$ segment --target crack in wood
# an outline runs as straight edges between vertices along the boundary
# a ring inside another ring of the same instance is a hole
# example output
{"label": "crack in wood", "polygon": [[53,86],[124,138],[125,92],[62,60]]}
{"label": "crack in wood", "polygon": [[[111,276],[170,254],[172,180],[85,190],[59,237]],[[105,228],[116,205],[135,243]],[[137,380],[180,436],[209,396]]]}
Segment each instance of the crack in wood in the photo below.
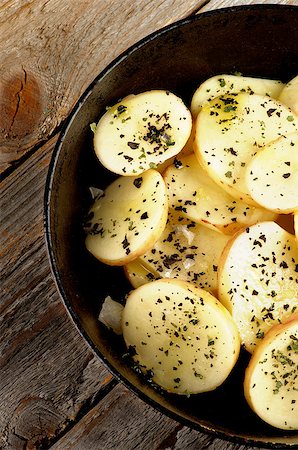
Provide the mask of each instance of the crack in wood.
{"label": "crack in wood", "polygon": [[181,424],[178,424],[172,432],[160,443],[156,449],[157,450],[165,450],[170,449],[174,449],[178,439],[178,435],[179,431],[183,429],[185,427]]}
{"label": "crack in wood", "polygon": [[197,8],[193,10],[189,16],[190,17],[191,17],[198,14],[199,12],[200,14],[200,10],[207,6],[210,2],[212,0],[207,0],[200,4],[201,5]]}
{"label": "crack in wood", "polygon": [[4,170],[0,175],[0,183],[3,181],[15,171],[28,161],[31,157],[34,157],[34,154],[41,148],[49,141],[54,138],[58,139],[60,133],[63,126],[64,126],[65,120],[64,120],[55,128],[51,134],[47,136],[44,140],[40,141],[37,145],[33,147],[21,156],[18,160],[11,162],[11,165],[5,169]]}
{"label": "crack in wood", "polygon": [[15,94],[17,98],[17,102],[14,114],[13,115],[11,123],[9,128],[7,132],[7,136],[5,137],[9,137],[9,135],[14,125],[16,117],[18,113],[20,105],[21,100],[21,96],[22,92],[24,89],[27,82],[27,75],[26,71],[22,65],[22,69],[24,76],[24,81],[21,80],[21,86],[17,93]]}
{"label": "crack in wood", "polygon": [[2,433],[2,435],[0,438],[3,444],[3,447],[0,446],[0,450],[2,447],[3,449],[8,446],[10,446],[11,449],[10,440],[11,442],[11,435],[15,436],[16,438],[25,443],[24,444],[23,449],[25,450],[27,446],[28,442],[28,439],[27,439],[16,432],[16,427],[14,426],[10,431],[10,424],[9,421]]}
{"label": "crack in wood", "polygon": [[74,420],[68,420],[64,425],[63,430],[57,430],[54,437],[52,438],[47,437],[39,442],[37,448],[41,450],[45,450],[51,447],[58,442],[65,435],[74,428],[91,409],[101,402],[103,398],[109,394],[118,384],[116,379],[112,378],[111,380],[107,382],[106,386],[101,389],[99,393],[92,398],[87,401],[86,402],[79,411],[76,416]]}
{"label": "crack in wood", "polygon": [[[11,121],[8,125],[9,133],[16,131],[24,133],[21,137],[25,140],[25,145],[20,145],[20,140],[16,138],[11,142],[7,142],[7,151],[3,160],[3,169],[0,163],[0,179],[4,179],[28,159],[49,139],[61,130],[63,123],[60,123],[60,119],[68,115],[70,110],[76,102],[76,97],[72,89],[70,94],[68,91],[64,94],[66,104],[62,112],[60,103],[54,106],[53,98],[50,103],[44,105],[44,111],[36,116],[40,124],[48,123],[44,134],[37,133],[35,128],[26,134],[23,127],[17,127],[19,117],[22,112],[24,97],[32,92],[32,100],[38,100],[38,87],[34,81],[34,76],[37,75],[37,80],[41,81],[39,74],[34,66],[30,67],[31,60],[36,54],[36,50],[32,50],[32,55],[29,55],[27,64],[30,69],[29,80],[28,75],[24,73],[24,68],[22,67],[24,77],[22,81],[22,85],[16,95],[16,99],[17,103]],[[182,18],[185,18],[197,13],[202,6],[206,4],[203,0],[199,0],[179,5],[179,1],[171,2],[164,1],[164,6],[160,5],[158,7],[162,12],[167,13],[171,10],[170,19],[169,23]],[[124,50],[134,43],[146,35],[152,32],[156,29],[161,28],[165,25],[160,18],[165,14],[156,15],[156,8],[148,1],[148,25],[144,26],[143,31],[137,32],[137,28],[132,28],[132,33],[128,33],[128,37],[134,35],[134,39],[130,38],[126,40],[121,50]],[[109,51],[107,53],[109,56],[111,47],[110,40],[112,35],[110,30],[114,27],[109,28],[109,34],[106,34],[106,28],[99,27],[99,32],[93,37],[93,26],[89,34],[85,35],[82,40],[85,44],[86,48],[92,47],[94,50],[98,47],[94,44],[101,34],[101,40],[107,41]],[[49,70],[48,61],[44,62],[46,71],[43,76],[48,77],[49,87],[53,81],[58,78],[63,82],[69,74],[66,66],[62,69],[59,77],[55,76],[50,77]],[[55,19],[55,13],[44,7],[52,4],[48,0],[44,5],[42,12],[38,12],[51,22]],[[40,58],[43,62],[47,55],[50,62],[53,51],[50,47],[45,47],[43,55],[38,54],[36,57]],[[98,70],[98,66],[94,66],[90,66],[90,73],[86,73],[85,83],[89,78],[91,82],[97,74],[94,70]],[[33,39],[40,38],[37,42],[37,49],[42,37],[42,29],[38,26],[33,34]],[[131,7],[134,14],[129,14],[127,17],[128,26],[132,26],[131,23],[135,20],[135,7]],[[76,6],[70,18],[70,23],[75,20],[79,6]],[[37,13],[37,9],[32,8],[32,25],[33,29]],[[46,114],[47,108],[57,109],[57,114]],[[90,5],[99,15],[100,6],[93,5],[94,1]],[[53,45],[59,39],[59,35],[51,35]],[[79,95],[84,85],[86,87],[86,82],[83,86],[79,84],[76,91]],[[111,62],[106,55],[105,65]],[[83,83],[79,76],[75,83]],[[81,22],[75,22],[74,26],[79,27]],[[137,13],[141,18],[143,13],[137,10]],[[70,66],[73,56],[74,52],[70,55]],[[48,32],[52,33],[52,28],[48,28]],[[32,114],[37,109],[32,107]],[[88,36],[91,36],[92,39],[89,43]],[[156,22],[151,18],[156,16]],[[53,128],[47,126],[50,122]],[[19,18],[23,12],[19,11]],[[101,52],[99,61],[102,61]],[[47,102],[47,97],[44,97],[44,101]],[[59,23],[64,21],[59,18]],[[99,57],[97,52],[94,57]],[[71,4],[69,0],[65,4]],[[82,72],[85,72],[86,68],[85,66]],[[32,117],[32,123],[36,126]],[[101,70],[105,67],[99,66]],[[42,92],[41,96],[47,94]],[[117,56],[117,52],[112,55]],[[60,54],[57,49],[58,57]],[[169,6],[170,2],[174,4]],[[115,19],[118,14],[115,13]],[[54,88],[56,93],[57,87]],[[108,15],[112,15],[110,11]],[[56,120],[59,115],[59,120]],[[24,96],[22,93],[24,89]],[[32,141],[30,145],[30,138]],[[25,86],[27,84],[31,86]]]}
{"label": "crack in wood", "polygon": [[15,428],[15,426],[12,431],[12,434],[18,438],[20,440],[24,442],[24,444],[23,449],[25,450],[27,446],[28,442],[28,438],[27,440],[24,436],[19,435],[16,431]]}

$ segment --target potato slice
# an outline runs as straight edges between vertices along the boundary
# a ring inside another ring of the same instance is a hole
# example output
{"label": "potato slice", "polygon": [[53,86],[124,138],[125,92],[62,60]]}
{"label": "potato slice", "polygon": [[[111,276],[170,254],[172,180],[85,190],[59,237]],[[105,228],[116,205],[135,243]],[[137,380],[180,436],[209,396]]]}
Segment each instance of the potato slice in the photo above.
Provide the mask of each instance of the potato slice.
{"label": "potato slice", "polygon": [[94,137],[94,146],[97,157],[104,166],[111,171],[121,175],[132,175],[139,174],[150,168],[154,167],[180,152],[186,143],[191,133],[192,123],[191,114],[180,98],[167,91],[155,90],[134,95],[130,95],[109,109],[101,118],[96,127]]}
{"label": "potato slice", "polygon": [[129,294],[122,316],[123,337],[128,348],[133,350],[132,357],[139,367],[153,382],[170,392],[187,395],[209,391],[214,389],[224,382],[231,371],[237,360],[240,348],[238,331],[229,313],[212,295],[190,283],[176,280],[168,280],[162,279],[142,286]]}
{"label": "potato slice", "polygon": [[179,279],[193,282],[200,287],[213,292],[217,291],[217,273],[220,256],[224,248],[230,237],[212,230],[202,225],[187,220],[181,221],[179,216],[169,216],[167,224],[161,236],[156,242],[153,247],[140,257],[140,261],[156,276],[167,278],[179,278]]}
{"label": "potato slice", "polygon": [[294,78],[288,83],[285,86],[282,90],[279,96],[279,101],[286,105],[288,107],[297,115],[298,115],[298,75]]}
{"label": "potato slice", "polygon": [[180,161],[181,157],[189,155],[194,153],[193,146],[195,135],[195,125],[193,122],[193,125],[192,130],[187,142],[181,151],[176,155],[167,160],[163,163],[158,165],[156,168],[162,175],[168,167],[176,162],[177,158]]}
{"label": "potato slice", "polygon": [[245,374],[244,389],[245,396],[250,406],[255,412],[261,418],[272,426],[286,430],[298,430],[298,390],[297,386],[298,374],[298,314],[295,314],[291,319],[285,323],[273,326],[266,334],[262,342],[260,342],[251,358]]}
{"label": "potato slice", "polygon": [[294,214],[294,226],[295,232],[297,243],[298,245],[298,212]]}
{"label": "potato slice", "polygon": [[133,287],[136,288],[140,286],[156,279],[156,276],[143,265],[141,261],[137,258],[129,263],[125,266],[124,267],[124,271],[127,278],[130,282]]}
{"label": "potato slice", "polygon": [[177,159],[174,164],[168,167],[164,174],[164,178],[167,188],[169,203],[169,207],[191,220],[205,225],[215,230],[228,234],[232,234],[241,228],[265,220],[274,220],[278,214],[273,213],[262,208],[257,208],[235,199],[215,183],[208,175],[198,162],[195,154]]}
{"label": "potato slice", "polygon": [[149,249],[160,236],[165,227],[168,212],[166,188],[162,177],[157,171],[150,169],[138,177],[121,177],[116,180],[105,190],[104,195],[95,201],[89,212],[88,221],[85,227],[88,234],[86,238],[86,247],[98,260],[110,265],[124,265]]}
{"label": "potato slice", "polygon": [[247,167],[246,176],[246,181],[251,197],[259,204],[268,209],[281,213],[289,213],[298,210],[298,133],[284,136],[262,148],[252,159]]}
{"label": "potato slice", "polygon": [[271,326],[289,317],[298,307],[298,249],[294,236],[287,232],[274,222],[264,222],[249,227],[244,231],[238,233],[229,243],[223,253],[219,269],[218,291],[219,299],[231,313],[238,327],[242,343],[247,350],[252,353],[257,345]]}
{"label": "potato slice", "polygon": [[277,101],[267,97],[254,94],[241,93],[218,97],[206,104],[198,116],[196,124],[196,135],[194,145],[194,150],[199,160],[207,171],[211,178],[233,196],[248,203],[255,204],[249,193],[245,178],[245,173],[247,164],[260,148],[286,134],[297,132],[298,128],[298,120],[289,109]]}
{"label": "potato slice", "polygon": [[277,98],[285,85],[280,81],[268,79],[257,78],[223,74],[221,75],[211,77],[201,84],[194,94],[191,103],[191,112],[194,118],[196,117],[204,104],[214,98],[222,95],[239,93],[240,92],[246,92],[250,94],[254,93],[256,94],[269,96],[273,98]]}

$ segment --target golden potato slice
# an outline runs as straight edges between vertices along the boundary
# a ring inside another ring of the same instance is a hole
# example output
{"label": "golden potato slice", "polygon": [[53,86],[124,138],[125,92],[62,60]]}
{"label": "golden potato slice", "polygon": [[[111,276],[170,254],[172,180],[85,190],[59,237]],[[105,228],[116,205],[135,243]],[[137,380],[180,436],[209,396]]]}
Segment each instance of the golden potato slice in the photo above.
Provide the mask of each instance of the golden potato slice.
{"label": "golden potato slice", "polygon": [[246,167],[250,160],[262,147],[284,135],[298,131],[298,120],[289,109],[277,101],[267,97],[254,94],[241,93],[217,97],[204,106],[198,116],[196,124],[196,135],[194,145],[194,151],[211,178],[234,197],[249,203],[257,205],[250,195],[245,178]]}
{"label": "golden potato slice", "polygon": [[257,208],[235,199],[214,182],[198,162],[194,154],[176,160],[174,164],[168,167],[163,176],[167,187],[169,203],[169,208],[179,212],[182,215],[193,221],[204,224],[212,229],[228,234],[232,234],[245,226],[251,225],[257,222],[267,220],[274,220],[277,215],[262,208]]}
{"label": "golden potato slice", "polygon": [[162,175],[168,167],[173,164],[175,164],[176,160],[181,158],[181,157],[193,154],[194,150],[193,151],[193,146],[195,135],[195,127],[193,122],[193,124],[192,131],[187,142],[181,151],[176,155],[167,160],[163,163],[158,165],[156,168]]}
{"label": "golden potato slice", "polygon": [[224,304],[231,313],[238,327],[242,343],[247,350],[252,353],[257,345],[271,326],[284,320],[292,314],[298,307],[298,248],[293,235],[289,233],[273,222],[264,222],[252,226],[235,235],[224,250],[219,268],[218,292],[220,301]]}
{"label": "golden potato slice", "polygon": [[255,412],[260,417],[266,422],[275,427],[287,430],[298,430],[298,389],[297,385],[298,377],[298,314],[294,314],[286,323],[275,325],[267,332],[262,342],[260,342],[252,356],[245,374],[244,389],[245,396],[250,406]]}
{"label": "golden potato slice", "polygon": [[298,74],[297,76],[284,86],[278,98],[280,102],[281,102],[291,109],[297,116],[298,114]]}
{"label": "golden potato slice", "polygon": [[156,276],[143,265],[139,259],[140,258],[137,258],[129,263],[125,266],[124,267],[124,271],[127,278],[130,282],[133,287],[136,288],[140,286],[156,279]]}
{"label": "golden potato slice", "polygon": [[221,75],[211,77],[201,84],[194,94],[191,103],[191,114],[196,118],[203,105],[218,96],[229,94],[235,94],[241,92],[253,93],[274,98],[278,98],[278,97],[284,86],[284,85],[281,81],[232,75],[223,74]]}
{"label": "golden potato slice", "polygon": [[192,124],[191,114],[180,98],[167,91],[154,90],[134,95],[130,95],[109,109],[101,118],[96,127],[94,137],[94,146],[97,157],[104,166],[111,171],[124,176],[139,174],[150,168],[153,168],[180,152],[186,143],[191,132]]}
{"label": "golden potato slice", "polygon": [[167,391],[179,394],[194,394],[213,390],[225,381],[236,362],[239,354],[240,343],[237,329],[228,311],[209,293],[187,282],[161,279],[140,287],[129,294],[122,316],[123,337],[128,348],[133,350],[132,357],[142,371],[157,384]]}
{"label": "golden potato slice", "polygon": [[218,266],[221,254],[230,237],[212,230],[202,225],[187,220],[181,221],[179,216],[169,216],[167,224],[161,236],[155,243],[152,248],[140,256],[140,260],[145,267],[158,277],[169,278],[178,278],[182,280],[190,281],[202,288],[216,292],[217,288],[217,274]]}
{"label": "golden potato slice", "polygon": [[247,166],[246,177],[246,182],[250,194],[253,199],[262,206],[270,210],[280,213],[289,213],[298,210],[298,132],[284,136],[273,142],[265,146],[255,155]]}
{"label": "golden potato slice", "polygon": [[162,177],[157,171],[150,169],[138,177],[121,177],[116,180],[105,190],[104,195],[96,200],[89,211],[88,222],[85,227],[88,234],[86,238],[86,247],[98,260],[110,265],[124,265],[149,249],[160,236],[165,227],[168,212],[166,188]]}

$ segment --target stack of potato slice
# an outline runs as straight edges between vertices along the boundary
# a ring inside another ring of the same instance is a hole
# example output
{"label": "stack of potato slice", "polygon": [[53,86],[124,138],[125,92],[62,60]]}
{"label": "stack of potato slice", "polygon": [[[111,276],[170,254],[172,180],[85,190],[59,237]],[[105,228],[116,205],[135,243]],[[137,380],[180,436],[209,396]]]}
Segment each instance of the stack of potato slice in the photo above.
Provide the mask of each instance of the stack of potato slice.
{"label": "stack of potato slice", "polygon": [[97,125],[93,125],[95,152],[103,166],[120,176],[94,201],[85,224],[87,249],[99,260],[110,265],[122,265],[134,289],[128,296],[122,314],[123,337],[134,361],[151,380],[169,392],[188,395],[213,390],[225,381],[237,361],[240,345],[252,355],[245,377],[244,390],[249,405],[263,420],[276,427],[289,430],[298,428],[298,186],[298,76],[285,85],[279,81],[220,74],[207,80],[199,86],[192,98],[190,112],[179,97],[167,91],[151,91],[129,96],[107,110]]}

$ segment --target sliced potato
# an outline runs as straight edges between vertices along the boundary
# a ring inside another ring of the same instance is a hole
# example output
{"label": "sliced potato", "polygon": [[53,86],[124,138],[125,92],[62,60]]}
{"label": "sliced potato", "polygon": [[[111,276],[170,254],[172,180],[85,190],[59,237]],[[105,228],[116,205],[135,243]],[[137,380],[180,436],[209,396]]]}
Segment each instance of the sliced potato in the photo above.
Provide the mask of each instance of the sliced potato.
{"label": "sliced potato", "polygon": [[133,350],[132,357],[142,371],[165,390],[179,394],[188,394],[204,392],[212,390],[224,382],[237,360],[240,348],[238,331],[229,313],[212,295],[190,283],[176,280],[168,280],[162,279],[143,285],[129,294],[122,316],[123,337],[128,348]]}
{"label": "sliced potato", "polygon": [[198,116],[196,124],[196,135],[194,145],[194,150],[199,160],[207,171],[211,178],[233,196],[252,204],[257,204],[251,197],[245,179],[246,166],[254,155],[258,152],[260,148],[286,134],[297,132],[298,128],[298,120],[289,109],[277,101],[267,97],[254,94],[241,93],[222,96],[216,98],[205,105]]}
{"label": "sliced potato", "polygon": [[157,276],[165,278],[178,278],[181,280],[191,281],[200,287],[213,292],[217,291],[217,273],[220,257],[223,250],[230,237],[212,230],[202,225],[187,220],[181,221],[179,216],[169,216],[167,224],[161,236],[156,242],[153,247],[141,256],[140,260],[151,272]]}
{"label": "sliced potato", "polygon": [[266,422],[275,427],[287,430],[298,430],[298,389],[297,385],[298,375],[298,314],[295,314],[290,320],[282,324],[274,325],[266,334],[262,342],[260,342],[252,356],[245,374],[244,389],[245,396],[252,409]]}
{"label": "sliced potato", "polygon": [[277,140],[265,146],[255,155],[247,166],[246,177],[246,182],[251,197],[259,204],[268,209],[281,213],[289,213],[298,210],[298,132],[281,137]]}
{"label": "sliced potato", "polygon": [[277,99],[284,86],[284,85],[281,81],[232,75],[223,74],[221,75],[211,77],[201,84],[194,94],[191,103],[191,110],[193,117],[196,117],[204,104],[212,99],[221,95],[232,94],[242,92],[246,92],[250,94],[254,93],[256,94],[269,96]]}
{"label": "sliced potato", "polygon": [[173,164],[176,164],[176,161],[181,159],[181,157],[193,154],[194,150],[193,151],[193,146],[195,135],[195,124],[193,123],[192,131],[187,142],[181,151],[176,155],[167,160],[163,163],[158,165],[156,168],[162,175],[168,167]]}
{"label": "sliced potato", "polygon": [[150,168],[153,168],[180,152],[186,143],[191,133],[192,123],[191,114],[179,97],[167,91],[155,90],[134,95],[130,95],[109,109],[101,118],[96,127],[94,137],[94,146],[97,157],[104,166],[111,171],[121,175],[132,175],[139,174]]}
{"label": "sliced potato", "polygon": [[103,195],[95,201],[89,212],[88,221],[85,228],[88,234],[86,238],[86,247],[97,259],[110,265],[124,265],[152,247],[163,231],[166,223],[168,210],[166,188],[162,177],[157,171],[150,169],[138,177],[121,177],[114,181],[105,191]]}
{"label": "sliced potato", "polygon": [[298,211],[296,214],[295,212],[294,219],[294,226],[295,232],[297,243],[298,245]]}
{"label": "sliced potato", "polygon": [[163,176],[167,187],[169,202],[169,207],[191,220],[205,225],[215,230],[228,234],[232,234],[245,226],[251,225],[257,222],[267,220],[274,220],[277,215],[262,208],[257,208],[235,199],[215,183],[208,175],[198,162],[194,154],[176,160],[174,164],[168,167]]}
{"label": "sliced potato", "polygon": [[279,96],[279,100],[288,107],[297,115],[298,115],[298,74],[297,76],[284,86]]}
{"label": "sliced potato", "polygon": [[156,276],[143,265],[141,261],[137,258],[129,263],[125,266],[124,267],[124,271],[127,278],[130,282],[134,288],[136,288],[140,286],[156,279]]}
{"label": "sliced potato", "polygon": [[247,350],[252,353],[257,345],[271,326],[284,320],[292,314],[298,307],[298,249],[294,236],[287,232],[274,222],[264,222],[249,227],[235,235],[226,247],[223,253],[219,269],[218,291],[219,299],[231,313],[238,327],[242,343]]}

